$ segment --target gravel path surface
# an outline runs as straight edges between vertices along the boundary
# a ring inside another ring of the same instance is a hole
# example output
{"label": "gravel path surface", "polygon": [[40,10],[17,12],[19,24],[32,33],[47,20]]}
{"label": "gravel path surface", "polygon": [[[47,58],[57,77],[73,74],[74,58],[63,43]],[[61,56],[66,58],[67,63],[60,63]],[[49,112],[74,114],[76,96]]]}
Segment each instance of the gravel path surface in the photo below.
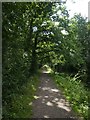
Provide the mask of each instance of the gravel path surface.
{"label": "gravel path surface", "polygon": [[68,120],[71,118],[75,118],[77,119],[74,120],[79,120],[75,117],[75,115],[73,111],[72,111],[70,106],[68,102],[65,99],[65,98],[60,90],[57,89],[57,87],[54,82],[48,75],[47,73],[42,73],[40,79],[40,81],[38,89],[36,93],[35,99],[36,98],[33,102],[32,107],[33,105],[33,118],[68,118]]}

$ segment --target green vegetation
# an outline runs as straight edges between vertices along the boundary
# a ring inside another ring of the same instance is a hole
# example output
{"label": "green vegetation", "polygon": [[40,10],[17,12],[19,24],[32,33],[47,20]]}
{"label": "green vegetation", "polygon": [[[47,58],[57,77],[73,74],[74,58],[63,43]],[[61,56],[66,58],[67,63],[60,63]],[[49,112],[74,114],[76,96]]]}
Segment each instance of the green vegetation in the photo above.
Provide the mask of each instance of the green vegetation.
{"label": "green vegetation", "polygon": [[52,73],[54,71],[47,65],[43,65],[45,66],[42,66],[41,70],[44,71],[46,71],[48,73]]}
{"label": "green vegetation", "polygon": [[[16,99],[18,100],[17,104],[21,104],[19,102],[19,97],[17,98],[17,95],[20,91],[24,93],[22,87],[28,84],[28,81],[30,77],[36,74],[39,68],[46,64],[50,66],[54,72],[58,72],[59,73],[63,72],[73,76],[77,73],[79,75],[82,82],[88,88],[89,88],[90,82],[90,22],[87,22],[87,19],[83,17],[79,14],[75,14],[73,18],[70,18],[69,15],[68,10],[67,10],[65,1],[58,2],[60,3],[54,2],[3,2],[2,5],[2,64],[3,62],[2,69],[2,90],[3,94],[2,98],[3,112],[3,117],[9,117],[8,113],[12,112],[13,117],[16,110],[15,104],[12,111],[12,100],[18,98]],[[77,88],[73,86],[73,90]],[[9,109],[5,106],[10,106]],[[32,88],[30,88],[30,91],[32,91]],[[34,80],[33,78],[33,82],[35,82]],[[15,117],[17,116],[15,113]],[[85,99],[86,101],[86,98],[82,98]],[[51,71],[50,68],[49,71]],[[23,100],[25,100],[24,97]],[[79,83],[78,79],[77,80]],[[78,91],[79,93],[79,88]],[[81,93],[81,88],[80,91]],[[77,103],[72,103],[75,104]]]}
{"label": "green vegetation", "polygon": [[58,87],[58,88],[62,89],[62,91],[66,97],[66,98],[70,103],[73,109],[79,116],[85,118],[83,119],[88,120],[89,114],[89,110],[88,112],[89,106],[89,101],[88,96],[89,98],[90,91],[87,90],[81,82],[81,80],[77,80],[75,77],[71,77],[68,75],[64,73],[59,73],[61,74],[51,74],[51,75],[55,81]]}
{"label": "green vegetation", "polygon": [[27,83],[22,86],[17,94],[11,94],[11,97],[12,99],[9,104],[7,104],[3,107],[3,111],[4,115],[2,116],[7,116],[9,118],[31,118],[32,114],[32,101],[33,103],[35,93],[38,85],[38,81],[39,77],[38,75],[33,75],[35,76],[30,77],[27,82]]}

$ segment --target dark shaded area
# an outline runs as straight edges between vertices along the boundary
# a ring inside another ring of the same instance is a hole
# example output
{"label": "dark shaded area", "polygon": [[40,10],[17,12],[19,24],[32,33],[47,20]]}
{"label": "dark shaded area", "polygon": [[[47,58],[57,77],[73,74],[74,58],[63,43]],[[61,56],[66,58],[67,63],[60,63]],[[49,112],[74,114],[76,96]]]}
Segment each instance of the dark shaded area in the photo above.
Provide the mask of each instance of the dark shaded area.
{"label": "dark shaded area", "polygon": [[77,67],[73,67],[75,66],[68,64],[70,65],[65,64],[65,65],[64,65],[59,64],[55,65],[55,68],[56,72],[60,72],[58,73],[63,72],[70,74],[74,74],[74,75],[78,72],[79,68],[77,65]]}

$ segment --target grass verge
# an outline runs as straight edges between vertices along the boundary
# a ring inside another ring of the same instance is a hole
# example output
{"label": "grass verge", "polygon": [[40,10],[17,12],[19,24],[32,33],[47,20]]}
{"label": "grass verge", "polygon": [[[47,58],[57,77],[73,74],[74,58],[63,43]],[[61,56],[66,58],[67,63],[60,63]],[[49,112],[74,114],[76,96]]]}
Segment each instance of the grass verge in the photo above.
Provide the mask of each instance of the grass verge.
{"label": "grass verge", "polygon": [[25,84],[20,88],[20,92],[16,94],[12,94],[11,97],[12,95],[12,99],[10,105],[7,105],[3,107],[3,111],[6,117],[13,118],[31,118],[32,114],[32,101],[33,101],[36,90],[38,83],[38,81],[39,75],[35,75],[31,77],[28,79],[28,80],[27,84]]}
{"label": "grass verge", "polygon": [[86,90],[84,86],[81,82],[80,80],[75,80],[75,78],[70,77],[70,76],[63,73],[59,74],[55,74],[53,72],[50,76],[54,79],[57,85],[63,92],[66,97],[66,98],[70,103],[72,107],[72,108],[79,116],[84,118],[84,120],[88,120],[89,116],[89,110],[88,112],[89,108],[89,102],[88,97],[90,96],[88,96],[90,92],[90,91]]}

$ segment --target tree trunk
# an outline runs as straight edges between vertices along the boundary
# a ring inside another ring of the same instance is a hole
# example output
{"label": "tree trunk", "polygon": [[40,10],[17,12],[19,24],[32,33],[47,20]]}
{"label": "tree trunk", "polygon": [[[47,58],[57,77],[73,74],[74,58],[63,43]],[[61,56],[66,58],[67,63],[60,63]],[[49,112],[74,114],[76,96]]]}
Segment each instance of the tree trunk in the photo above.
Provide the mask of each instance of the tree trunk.
{"label": "tree trunk", "polygon": [[31,63],[30,72],[33,74],[37,72],[37,56],[36,52],[37,46],[37,33],[36,35],[33,48],[32,50],[32,54]]}

